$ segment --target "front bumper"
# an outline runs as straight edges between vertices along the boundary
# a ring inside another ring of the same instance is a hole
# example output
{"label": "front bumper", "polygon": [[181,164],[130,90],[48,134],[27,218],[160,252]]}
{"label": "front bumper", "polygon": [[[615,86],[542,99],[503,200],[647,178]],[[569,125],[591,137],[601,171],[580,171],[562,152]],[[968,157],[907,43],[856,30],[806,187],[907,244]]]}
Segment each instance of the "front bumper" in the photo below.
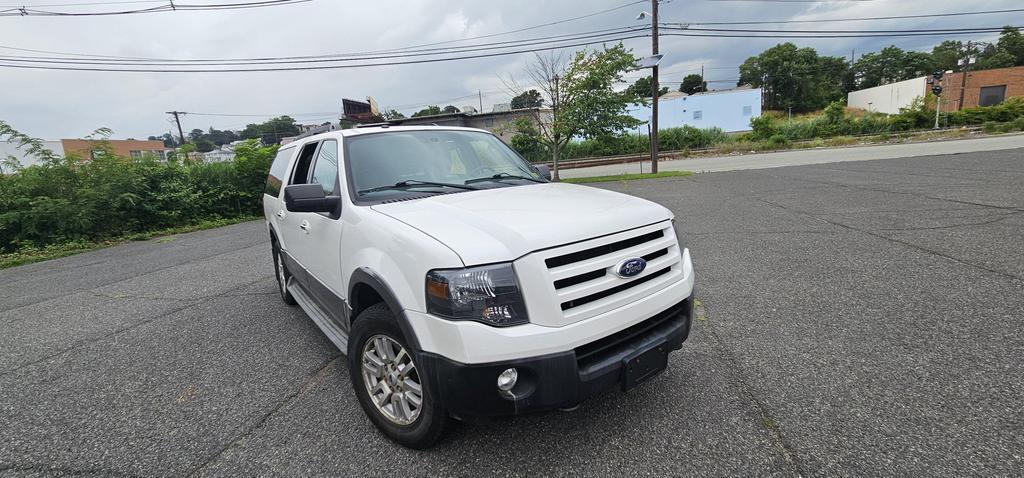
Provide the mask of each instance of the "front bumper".
{"label": "front bumper", "polygon": [[[623,388],[627,386],[624,369],[625,365],[645,350],[660,346],[669,350],[678,350],[688,337],[693,313],[693,294],[688,298],[646,320],[609,336],[568,351],[541,356],[478,364],[463,364],[431,352],[421,352],[419,359],[427,373],[428,383],[451,414],[459,418],[501,416],[572,407],[589,397],[619,386]],[[496,386],[496,380],[501,371],[514,366],[518,372],[518,382],[511,392],[500,392]]]}

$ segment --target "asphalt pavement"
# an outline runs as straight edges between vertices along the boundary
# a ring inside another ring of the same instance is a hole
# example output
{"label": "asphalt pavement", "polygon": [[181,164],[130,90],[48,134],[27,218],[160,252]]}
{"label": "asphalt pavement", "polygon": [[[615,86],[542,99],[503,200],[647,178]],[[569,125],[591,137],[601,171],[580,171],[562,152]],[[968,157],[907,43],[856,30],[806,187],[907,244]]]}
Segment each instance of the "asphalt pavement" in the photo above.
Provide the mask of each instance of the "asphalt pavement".
{"label": "asphalt pavement", "polygon": [[[877,160],[939,155],[984,152],[1020,148],[1024,148],[1024,133],[917,142],[859,145],[825,148],[802,149],[763,153],[749,152],[734,153],[722,156],[705,156],[659,161],[659,171],[721,172],[726,171],[758,169],[855,161]],[[650,163],[627,163],[560,170],[562,178],[573,178],[650,172]]]}
{"label": "asphalt pavement", "polygon": [[684,348],[671,357],[669,370],[632,392],[606,394],[571,411],[459,426],[442,444],[428,451],[405,450],[382,437],[364,416],[353,395],[343,358],[298,308],[285,306],[276,294],[265,227],[258,222],[140,242],[0,272],[0,476],[1019,476],[1024,466],[1024,182],[1024,149],[742,171],[597,185],[652,199],[674,210],[697,269],[699,317]]}

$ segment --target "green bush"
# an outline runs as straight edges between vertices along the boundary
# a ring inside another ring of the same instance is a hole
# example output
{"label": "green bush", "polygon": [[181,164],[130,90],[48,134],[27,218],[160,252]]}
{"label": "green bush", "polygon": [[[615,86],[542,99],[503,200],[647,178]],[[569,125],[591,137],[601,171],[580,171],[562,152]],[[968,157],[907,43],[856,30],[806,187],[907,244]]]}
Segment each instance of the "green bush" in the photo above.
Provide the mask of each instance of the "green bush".
{"label": "green bush", "polygon": [[790,143],[789,139],[786,136],[779,134],[773,136],[768,139],[767,144],[770,148],[775,149],[780,149],[788,147]]}
{"label": "green bush", "polygon": [[48,159],[45,164],[21,169],[0,177],[0,252],[13,252],[21,249],[76,242],[105,240],[139,232],[185,225],[215,219],[245,217],[259,214],[264,181],[277,146],[264,147],[251,143],[237,147],[235,161],[211,164],[189,161],[163,161],[152,155],[136,158],[117,157],[106,144],[103,154],[90,161],[72,156]]}

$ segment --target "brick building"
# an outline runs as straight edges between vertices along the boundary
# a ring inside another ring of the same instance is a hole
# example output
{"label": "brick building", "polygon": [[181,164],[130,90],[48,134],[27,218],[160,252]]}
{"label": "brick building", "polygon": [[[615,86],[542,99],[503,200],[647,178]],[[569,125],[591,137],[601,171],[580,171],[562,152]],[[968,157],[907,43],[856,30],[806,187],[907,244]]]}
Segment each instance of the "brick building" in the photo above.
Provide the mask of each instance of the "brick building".
{"label": "brick building", "polygon": [[[157,155],[161,159],[166,159],[166,148],[161,140],[106,140],[116,155],[120,156],[138,158],[145,154],[150,153]],[[61,139],[64,154],[75,154],[85,159],[92,159],[99,146],[101,141],[77,139]]]}
{"label": "brick building", "polygon": [[[1024,97],[1024,66],[976,71],[967,72],[966,88],[962,88],[964,81],[964,73],[960,72],[947,74],[943,79],[942,111],[956,111],[965,107],[989,106],[998,104],[1012,97]],[[963,92],[963,100],[961,106],[961,92]]]}

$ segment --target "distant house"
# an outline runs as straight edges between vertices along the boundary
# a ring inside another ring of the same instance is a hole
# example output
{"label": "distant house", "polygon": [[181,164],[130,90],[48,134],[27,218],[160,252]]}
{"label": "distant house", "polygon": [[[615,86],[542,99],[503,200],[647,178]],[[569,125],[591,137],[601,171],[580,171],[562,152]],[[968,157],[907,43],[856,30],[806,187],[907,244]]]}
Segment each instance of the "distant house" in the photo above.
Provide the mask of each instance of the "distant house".
{"label": "distant house", "polygon": [[61,139],[63,150],[66,155],[74,154],[85,159],[94,159],[102,153],[104,145],[109,145],[115,155],[136,158],[140,158],[146,154],[153,154],[162,159],[166,159],[166,153],[167,149],[161,140],[95,140],[73,139]]}
{"label": "distant house", "polygon": [[[1024,66],[1002,68],[967,72],[966,82],[962,72],[946,74],[942,81],[944,91],[942,95],[942,111],[952,111],[981,106],[991,106],[1001,103],[1010,97],[1024,97]],[[963,99],[961,105],[961,90]]]}
{"label": "distant house", "polygon": [[[161,140],[150,141],[146,140],[99,140],[63,139],[54,141],[42,141],[43,146],[59,157],[67,155],[75,155],[83,159],[95,159],[103,150],[104,145],[109,145],[115,155],[136,158],[140,158],[146,154],[153,154],[165,160],[167,149]],[[17,148],[16,144],[4,142],[0,142],[0,162],[12,156],[23,168],[43,163],[39,159],[28,155],[25,148]]]}
{"label": "distant house", "polygon": [[847,106],[868,111],[890,114],[898,114],[901,108],[909,107],[914,100],[925,96],[927,87],[926,76],[851,92],[849,92],[847,100]]}
{"label": "distant house", "polygon": [[507,142],[516,134],[512,123],[519,119],[525,119],[533,123],[539,128],[541,123],[549,124],[551,120],[551,109],[541,108],[507,109],[502,105],[495,105],[495,111],[487,113],[478,113],[462,112],[388,120],[388,124],[399,125],[429,125],[470,127],[488,130]]}
{"label": "distant house", "polygon": [[[957,111],[964,108],[996,105],[1011,97],[1024,97],[1024,66],[967,72],[965,81],[964,72],[946,73],[940,81],[943,91],[940,97],[941,110],[946,112]],[[901,108],[909,107],[915,99],[925,97],[932,88],[928,81],[930,77],[926,76],[851,92],[846,102],[849,107],[890,114],[897,114]]]}
{"label": "distant house", "polygon": [[239,140],[230,143],[222,145],[217,149],[205,153],[201,153],[203,162],[220,162],[233,161],[236,155],[235,149],[238,145],[243,144],[249,140]]}
{"label": "distant house", "polygon": [[[687,126],[703,129],[712,128],[719,128],[726,132],[747,131],[751,129],[750,120],[761,115],[762,92],[760,88],[739,87],[734,89],[712,91],[688,95],[678,92],[671,92],[659,98],[659,129]],[[638,120],[649,122],[651,118],[651,106],[633,105],[628,113]]]}
{"label": "distant house", "polygon": [[[25,167],[42,164],[41,160],[33,156],[28,155],[25,147],[19,148],[17,144],[4,141],[0,141],[0,168],[3,168],[5,173],[10,173],[7,169],[2,167],[2,162],[13,156],[16,163],[23,167]],[[61,141],[42,141],[43,147],[49,150],[55,155],[59,157],[64,155],[63,145]]]}

